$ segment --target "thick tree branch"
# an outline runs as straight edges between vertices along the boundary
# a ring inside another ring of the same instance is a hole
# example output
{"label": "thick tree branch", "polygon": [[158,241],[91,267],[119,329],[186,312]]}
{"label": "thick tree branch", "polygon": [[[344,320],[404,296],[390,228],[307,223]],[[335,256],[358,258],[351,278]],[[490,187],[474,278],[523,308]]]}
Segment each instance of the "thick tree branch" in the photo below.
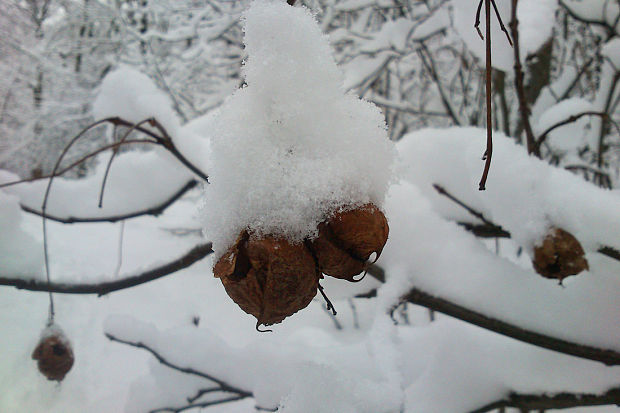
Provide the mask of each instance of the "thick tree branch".
{"label": "thick tree branch", "polygon": [[204,243],[196,246],[186,254],[179,258],[163,265],[135,275],[126,276],[120,279],[98,283],[69,283],[55,282],[49,283],[45,280],[36,280],[20,278],[0,277],[0,285],[16,287],[14,288],[35,291],[74,294],[96,294],[100,296],[116,291],[129,288],[149,282],[176,272],[190,266],[213,252],[211,243]]}
{"label": "thick tree branch", "polygon": [[[51,215],[48,213],[44,214],[47,219],[65,224],[82,223],[112,222],[116,222],[127,219],[133,218],[144,215],[152,215],[157,216],[164,212],[167,208],[182,196],[197,185],[199,182],[193,179],[189,181],[181,188],[173,194],[166,200],[161,203],[142,210],[135,211],[124,214],[106,216],[102,217],[76,217],[70,216],[66,217]],[[43,216],[42,212],[23,204],[20,204],[22,210],[39,216]]]}
{"label": "thick tree branch", "polygon": [[620,386],[599,395],[594,394],[562,393],[551,396],[547,395],[527,395],[515,393],[511,393],[508,398],[491,403],[468,413],[483,413],[492,411],[503,408],[516,408],[526,412],[534,410],[541,411],[548,409],[565,409],[579,407],[585,407],[609,405],[620,405]]}
{"label": "thick tree branch", "polygon": [[567,341],[529,330],[482,314],[442,298],[433,296],[417,288],[412,288],[401,300],[428,308],[491,331],[540,347],[581,358],[600,362],[606,365],[620,365],[620,353],[613,350],[598,348]]}

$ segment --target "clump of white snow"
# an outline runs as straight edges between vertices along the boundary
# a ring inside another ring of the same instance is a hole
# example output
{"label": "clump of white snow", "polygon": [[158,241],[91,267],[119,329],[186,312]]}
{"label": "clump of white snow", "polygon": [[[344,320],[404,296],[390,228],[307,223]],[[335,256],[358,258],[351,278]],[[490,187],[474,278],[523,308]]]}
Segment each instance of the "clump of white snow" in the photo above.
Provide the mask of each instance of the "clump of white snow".
{"label": "clump of white snow", "polygon": [[243,70],[247,86],[235,92],[214,116],[203,132],[211,136],[212,157],[209,171],[211,184],[206,190],[205,213],[207,234],[212,241],[217,254],[221,254],[242,229],[248,228],[252,233],[280,235],[295,242],[314,235],[318,223],[335,210],[370,202],[381,206],[391,177],[391,167],[394,156],[393,144],[388,140],[383,116],[377,107],[343,91],[342,75],[335,62],[328,41],[309,12],[304,8],[292,8],[282,1],[256,1],[245,13],[245,41],[248,57]]}
{"label": "clump of white snow", "polygon": [[534,126],[534,134],[540,136],[548,130],[561,122],[570,120],[574,116],[575,121],[570,122],[549,132],[546,142],[555,150],[564,153],[571,151],[586,143],[586,130],[592,116],[583,116],[576,118],[581,114],[588,112],[595,112],[596,109],[592,103],[582,98],[569,98],[551,106],[550,108],[543,112],[538,121]]}
{"label": "clump of white snow", "polygon": [[132,122],[137,123],[153,117],[163,125],[171,135],[175,135],[180,125],[179,120],[171,109],[172,105],[168,96],[158,88],[148,76],[130,67],[122,65],[106,76],[101,85],[99,93],[93,105],[93,114],[96,119],[102,119],[110,117],[120,117]]}
{"label": "clump of white snow", "polygon": [[[0,275],[9,276],[27,276],[36,278],[42,276],[43,262],[42,247],[40,243],[36,240],[22,228],[22,212],[20,209],[19,200],[16,196],[8,194],[4,191],[0,191],[0,235]],[[16,180],[16,176],[5,171],[0,171],[0,182]]]}

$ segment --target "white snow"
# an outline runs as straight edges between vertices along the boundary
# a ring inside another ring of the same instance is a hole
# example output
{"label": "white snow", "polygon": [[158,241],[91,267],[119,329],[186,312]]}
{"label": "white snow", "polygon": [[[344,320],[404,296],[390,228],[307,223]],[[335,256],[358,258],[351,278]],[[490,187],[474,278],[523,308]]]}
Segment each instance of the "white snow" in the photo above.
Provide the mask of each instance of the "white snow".
{"label": "white snow", "polygon": [[[14,277],[17,276],[26,276],[30,278],[37,278],[42,277],[43,261],[42,248],[40,243],[31,235],[24,230],[22,222],[24,213],[20,210],[19,200],[16,196],[9,194],[0,189],[0,235],[0,276]],[[18,177],[5,171],[0,171],[0,180],[5,179],[16,180]]]}
{"label": "white snow", "polygon": [[96,120],[112,117],[120,117],[135,124],[150,118],[155,118],[161,123],[171,136],[175,135],[180,125],[179,120],[171,109],[172,105],[170,100],[153,82],[148,76],[128,66],[122,65],[106,76],[101,84],[99,93],[93,104],[93,114]]}
{"label": "white snow", "polygon": [[620,210],[620,194],[593,186],[575,175],[527,155],[525,148],[517,145],[510,139],[499,133],[494,134],[493,160],[486,191],[478,191],[477,185],[484,163],[480,160],[485,147],[485,130],[473,128],[452,128],[448,129],[424,129],[405,136],[397,145],[405,179],[416,184],[443,216],[473,220],[462,208],[436,193],[431,184],[437,183],[458,198],[484,214],[487,218],[510,231],[514,240],[528,250],[543,237],[550,226],[560,227],[572,233],[587,251],[595,251],[602,245],[609,245],[619,249],[617,235],[620,231],[620,223],[616,211]]}
{"label": "white snow", "polygon": [[[538,122],[532,127],[536,136],[540,136],[549,128],[563,121],[569,120],[572,116],[576,116],[586,112],[595,111],[595,109],[591,102],[581,98],[568,98],[550,107],[540,115]],[[547,137],[545,142],[551,146],[556,151],[563,153],[567,153],[572,150],[574,151],[585,143],[586,139],[586,129],[591,120],[589,116],[583,116],[576,120],[565,125],[552,130]]]}
{"label": "white snow", "polygon": [[[380,263],[389,275],[387,282],[379,291],[380,304],[387,310],[413,286],[429,294],[445,298],[468,308],[475,309],[490,317],[510,322],[521,327],[571,341],[607,348],[620,349],[620,326],[617,321],[618,307],[615,297],[620,293],[620,284],[614,269],[618,263],[593,252],[586,255],[590,262],[590,271],[565,280],[565,287],[559,286],[556,280],[545,279],[530,269],[525,269],[492,252],[474,236],[455,224],[447,221],[434,212],[435,208],[415,186],[406,182],[391,188],[386,204],[386,212],[390,220],[390,238],[381,256]],[[516,186],[515,193],[510,199],[518,209],[519,199],[528,196],[519,192]],[[445,198],[436,198],[433,202],[452,203]],[[447,145],[446,141],[436,137],[437,143]],[[453,194],[460,196],[466,191],[455,190]],[[468,151],[461,151],[463,159],[468,156]],[[528,208],[528,214],[534,215],[534,210]],[[504,226],[509,229],[515,234],[514,227]],[[574,234],[580,239],[580,232]]]}
{"label": "white snow", "polygon": [[[47,214],[61,218],[95,218],[129,214],[160,205],[171,197],[193,178],[191,172],[164,150],[157,148],[150,151],[131,151],[122,153],[115,157],[110,170],[106,184],[102,208],[98,207],[99,199],[103,178],[110,154],[105,154],[98,157],[98,163],[93,173],[85,178],[77,180],[73,179],[54,178],[47,203]],[[17,195],[21,203],[40,212],[47,185],[49,180],[40,180],[34,182],[6,187],[4,191]],[[0,176],[0,183],[12,182],[18,180],[10,177]]]}
{"label": "white snow", "polygon": [[[221,255],[244,227],[257,234],[276,234],[297,242],[316,233],[316,225],[337,209],[372,202],[381,206],[390,179],[394,149],[387,136],[381,112],[375,106],[343,91],[342,76],[333,59],[329,45],[310,13],[305,8],[293,8],[282,2],[257,1],[245,13],[245,40],[248,57],[244,70],[247,86],[233,93],[202,132],[211,138],[212,157],[209,170],[211,184],[206,188],[204,209],[206,233],[213,242],[216,253]],[[288,30],[293,23],[295,31]]]}

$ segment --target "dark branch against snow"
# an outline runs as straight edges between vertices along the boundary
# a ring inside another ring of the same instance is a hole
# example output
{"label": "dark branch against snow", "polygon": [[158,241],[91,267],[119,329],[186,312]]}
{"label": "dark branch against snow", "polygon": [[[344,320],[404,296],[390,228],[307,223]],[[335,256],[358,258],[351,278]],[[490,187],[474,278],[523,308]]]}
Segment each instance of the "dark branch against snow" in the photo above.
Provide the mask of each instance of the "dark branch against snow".
{"label": "dark branch against snow", "polygon": [[[191,179],[175,192],[167,199],[160,203],[143,209],[130,212],[123,214],[97,217],[58,216],[47,213],[45,215],[46,219],[66,224],[81,223],[114,222],[146,215],[152,215],[157,216],[164,212],[167,208],[198,184],[198,181]],[[22,210],[39,216],[43,216],[42,211],[35,209],[24,204],[20,204]]]}
{"label": "dark branch against snow", "polygon": [[24,290],[71,294],[96,294],[100,296],[113,292],[129,288],[149,282],[176,272],[190,266],[213,252],[211,243],[204,243],[196,246],[180,258],[162,265],[138,274],[125,276],[121,279],[97,283],[71,283],[55,282],[49,283],[44,280],[38,280],[16,277],[0,277],[0,285],[9,286]]}
{"label": "dark branch against snow", "polygon": [[505,399],[493,402],[475,410],[470,411],[469,413],[483,413],[506,408],[516,408],[522,411],[544,411],[548,409],[565,409],[579,407],[586,407],[610,405],[620,405],[620,386],[609,390],[602,394],[561,393],[554,395],[531,395],[512,393]]}

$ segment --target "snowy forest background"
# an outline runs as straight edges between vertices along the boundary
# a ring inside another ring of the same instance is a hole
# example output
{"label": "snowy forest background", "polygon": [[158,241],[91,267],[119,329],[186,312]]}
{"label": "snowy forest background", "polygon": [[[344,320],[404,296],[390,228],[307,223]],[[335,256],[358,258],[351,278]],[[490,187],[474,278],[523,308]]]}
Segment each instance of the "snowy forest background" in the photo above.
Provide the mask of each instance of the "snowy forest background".
{"label": "snowy forest background", "polygon": [[[55,291],[56,319],[71,342],[77,361],[61,384],[46,381],[30,357],[49,314],[40,215],[47,179],[64,147],[88,124],[115,115],[135,124],[153,116],[161,123],[181,155],[207,174],[235,164],[235,159],[216,159],[211,147],[213,114],[244,82],[242,63],[247,59],[242,18],[249,1],[49,0],[0,1],[0,301],[0,412],[141,412],[158,411],[253,412],[509,412],[528,411],[613,412],[620,401],[620,161],[620,2],[608,0],[495,0],[516,47],[512,49],[493,18],[493,95],[494,153],[486,191],[478,191],[485,141],[484,43],[474,29],[477,0],[298,0],[293,13],[275,6],[251,42],[265,46],[260,55],[300,74],[250,72],[270,87],[283,110],[266,121],[321,125],[336,136],[345,123],[340,113],[320,117],[321,85],[334,79],[317,58],[288,40],[298,38],[315,51],[323,40],[302,34],[308,8],[331,43],[333,58],[342,72],[342,89],[375,104],[384,115],[389,138],[396,144],[396,164],[376,160],[366,147],[351,147],[351,159],[368,159],[357,179],[361,185],[391,167],[394,171],[383,205],[391,229],[381,258],[360,283],[329,279],[321,281],[339,314],[332,316],[319,296],[306,308],[264,334],[254,331],[255,319],[239,310],[214,276],[209,231],[209,187],[200,176],[154,145],[122,145],[109,172],[103,208],[97,205],[110,151],[86,160],[56,179],[49,198],[47,231],[50,269]],[[540,277],[532,267],[533,250],[553,228],[562,228],[579,240],[590,269],[562,281]],[[130,128],[118,125],[93,129],[66,154],[60,170],[122,137]],[[236,191],[251,190],[262,162],[262,147],[243,146],[246,181]],[[345,155],[321,166],[336,171],[349,165]],[[231,114],[253,120],[252,109]],[[307,195],[311,185],[299,188],[300,199]],[[129,140],[146,136],[133,129]]]}

